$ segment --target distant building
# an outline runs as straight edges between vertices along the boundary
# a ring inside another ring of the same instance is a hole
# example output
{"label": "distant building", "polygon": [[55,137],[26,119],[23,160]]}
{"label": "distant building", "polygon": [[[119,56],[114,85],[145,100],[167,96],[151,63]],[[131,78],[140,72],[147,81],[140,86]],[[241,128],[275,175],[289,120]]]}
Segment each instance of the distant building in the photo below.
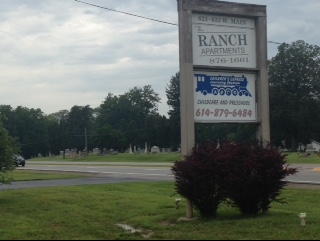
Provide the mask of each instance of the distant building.
{"label": "distant building", "polygon": [[312,140],[311,144],[312,144],[314,151],[319,152],[320,148],[320,143],[314,140]]}

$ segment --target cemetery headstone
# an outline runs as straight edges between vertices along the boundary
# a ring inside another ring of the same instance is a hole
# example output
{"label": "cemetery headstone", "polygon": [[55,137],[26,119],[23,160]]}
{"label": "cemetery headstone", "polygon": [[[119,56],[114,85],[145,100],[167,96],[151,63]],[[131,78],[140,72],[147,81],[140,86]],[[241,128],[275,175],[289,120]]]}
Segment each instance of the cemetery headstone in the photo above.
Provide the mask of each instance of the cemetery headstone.
{"label": "cemetery headstone", "polygon": [[305,155],[308,156],[312,156],[312,155],[315,151],[315,147],[314,149],[312,144],[307,144]]}
{"label": "cemetery headstone", "polygon": [[157,146],[153,146],[151,149],[151,153],[154,154],[159,153],[160,152],[160,148]]}

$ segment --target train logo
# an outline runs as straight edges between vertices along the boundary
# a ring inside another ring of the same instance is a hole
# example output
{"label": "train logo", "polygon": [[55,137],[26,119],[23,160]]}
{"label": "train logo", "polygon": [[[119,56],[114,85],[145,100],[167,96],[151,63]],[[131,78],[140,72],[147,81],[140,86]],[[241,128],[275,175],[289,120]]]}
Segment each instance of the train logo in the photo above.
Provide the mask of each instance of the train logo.
{"label": "train logo", "polygon": [[226,76],[220,76],[222,75],[215,76],[211,76],[204,74],[195,74],[195,79],[196,77],[197,83],[196,92],[200,92],[204,95],[211,94],[225,96],[223,95],[232,96],[230,95],[237,96],[242,96],[253,97],[247,89],[248,80],[247,79],[243,74],[242,77]]}

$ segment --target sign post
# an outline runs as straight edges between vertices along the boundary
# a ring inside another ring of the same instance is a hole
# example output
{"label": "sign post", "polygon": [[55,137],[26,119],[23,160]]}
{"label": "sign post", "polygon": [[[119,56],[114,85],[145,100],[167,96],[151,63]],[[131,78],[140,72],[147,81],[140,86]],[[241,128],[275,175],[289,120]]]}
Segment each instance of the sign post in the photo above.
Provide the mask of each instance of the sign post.
{"label": "sign post", "polygon": [[[252,123],[257,125],[257,138],[263,143],[267,145],[270,141],[269,105],[269,97],[267,69],[267,44],[266,21],[266,6],[262,5],[244,4],[211,0],[177,0],[179,17],[179,43],[180,65],[180,91],[181,113],[181,156],[189,155],[195,145],[195,123]],[[187,207],[186,218],[193,218],[192,203],[187,200]]]}

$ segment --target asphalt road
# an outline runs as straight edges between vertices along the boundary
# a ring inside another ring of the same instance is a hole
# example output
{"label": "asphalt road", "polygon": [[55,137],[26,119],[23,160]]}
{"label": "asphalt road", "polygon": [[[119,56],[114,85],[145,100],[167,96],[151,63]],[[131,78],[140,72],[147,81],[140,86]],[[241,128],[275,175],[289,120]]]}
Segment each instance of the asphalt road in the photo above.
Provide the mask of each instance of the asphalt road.
{"label": "asphalt road", "polygon": [[133,182],[160,181],[173,181],[174,178],[170,170],[171,163],[110,163],[92,162],[88,163],[80,162],[51,162],[27,161],[25,167],[16,167],[20,170],[30,170],[50,172],[61,172],[82,173],[88,175],[88,177],[71,179],[40,180],[34,181],[21,181],[13,182],[10,184],[5,184],[0,186],[0,190],[12,190],[30,188],[52,187],[63,186],[70,186],[85,185],[114,183]]}
{"label": "asphalt road", "polygon": [[[62,186],[90,185],[95,184],[102,184],[128,182],[164,181],[173,181],[174,177],[170,168],[173,163],[116,163],[86,162],[51,162],[28,161],[25,167],[19,167],[16,169],[32,170],[52,172],[68,172],[83,173],[89,176],[84,178],[68,179],[45,180],[33,181],[25,181],[13,182],[8,185],[1,185],[0,190],[9,190],[29,188],[51,187]],[[287,181],[294,184],[305,184],[320,185],[320,165],[295,164],[291,166],[298,168],[299,172],[292,176],[288,177]]]}

